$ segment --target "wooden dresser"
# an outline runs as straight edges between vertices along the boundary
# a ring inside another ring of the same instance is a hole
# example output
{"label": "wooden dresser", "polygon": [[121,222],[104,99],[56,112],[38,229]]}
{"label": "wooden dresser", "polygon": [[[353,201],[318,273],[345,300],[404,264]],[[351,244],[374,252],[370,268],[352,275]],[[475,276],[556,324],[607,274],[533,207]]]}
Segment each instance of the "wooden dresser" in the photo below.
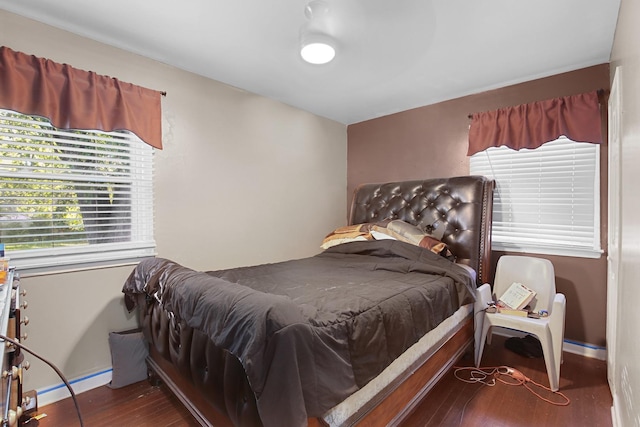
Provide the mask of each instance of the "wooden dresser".
{"label": "wooden dresser", "polygon": [[[0,391],[1,396],[0,403],[0,427],[23,425],[25,412],[30,412],[31,407],[37,402],[31,402],[32,397],[24,398],[22,387],[22,379],[23,371],[29,368],[29,363],[25,361],[23,352],[19,347],[0,339],[4,350],[0,352],[0,362],[2,366],[1,384]],[[20,301],[25,292],[20,289],[20,280],[19,275],[14,269],[10,269],[4,281],[0,286],[0,333],[9,338],[22,342],[26,337],[26,333],[21,333],[21,326],[28,324],[28,317],[21,318],[21,310],[27,307],[26,301]]]}

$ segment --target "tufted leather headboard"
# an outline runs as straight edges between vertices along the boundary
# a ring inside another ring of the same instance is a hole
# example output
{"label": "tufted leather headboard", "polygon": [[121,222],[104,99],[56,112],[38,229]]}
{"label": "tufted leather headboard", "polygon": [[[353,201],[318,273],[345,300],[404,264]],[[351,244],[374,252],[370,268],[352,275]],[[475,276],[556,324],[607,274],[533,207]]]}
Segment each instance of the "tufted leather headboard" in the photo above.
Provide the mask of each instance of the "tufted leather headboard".
{"label": "tufted leather headboard", "polygon": [[494,181],[481,176],[463,176],[457,177],[360,185],[355,191],[350,212],[349,224],[355,224],[381,221],[387,219],[399,219],[418,226],[425,231],[428,226],[444,227],[444,234],[442,239],[456,257],[456,261],[470,266],[476,270],[479,283],[489,282],[489,268],[491,249],[491,228]]}

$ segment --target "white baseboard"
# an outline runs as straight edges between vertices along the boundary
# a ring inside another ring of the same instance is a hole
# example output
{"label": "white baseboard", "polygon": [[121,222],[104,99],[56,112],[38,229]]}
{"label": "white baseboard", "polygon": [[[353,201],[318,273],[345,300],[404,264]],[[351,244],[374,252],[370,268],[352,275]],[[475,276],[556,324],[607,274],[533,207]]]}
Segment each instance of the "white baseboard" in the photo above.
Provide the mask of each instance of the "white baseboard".
{"label": "white baseboard", "polygon": [[[110,383],[112,376],[112,368],[104,370],[78,378],[69,381],[75,395],[104,385]],[[38,406],[42,407],[55,402],[62,400],[71,396],[65,384],[62,382],[52,386],[37,389]]]}
{"label": "white baseboard", "polygon": [[622,427],[623,425],[620,419],[620,412],[619,401],[616,396],[615,393],[612,393],[613,400],[613,404],[611,408],[612,426],[615,427]]}
{"label": "white baseboard", "polygon": [[563,351],[580,355],[601,360],[606,360],[607,356],[606,347],[597,346],[590,344],[567,340],[563,341]]}
{"label": "white baseboard", "polygon": [[[607,348],[565,339],[563,343],[563,351],[591,358],[602,360],[606,360],[606,349]],[[522,337],[527,334],[521,332],[504,328],[495,328],[495,334],[510,337]]]}

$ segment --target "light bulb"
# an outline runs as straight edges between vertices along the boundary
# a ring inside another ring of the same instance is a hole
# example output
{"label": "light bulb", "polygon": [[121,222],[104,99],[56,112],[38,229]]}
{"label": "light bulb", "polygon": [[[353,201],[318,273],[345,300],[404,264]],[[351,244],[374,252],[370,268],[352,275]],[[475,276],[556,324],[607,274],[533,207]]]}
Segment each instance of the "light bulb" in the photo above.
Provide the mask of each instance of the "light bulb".
{"label": "light bulb", "polygon": [[315,41],[307,40],[302,46],[300,54],[305,61],[309,63],[318,65],[321,64],[325,64],[331,61],[335,56],[335,48],[330,44],[325,41]]}
{"label": "light bulb", "polygon": [[329,29],[329,11],[328,4],[322,0],[313,0],[306,5],[305,10],[305,15],[308,20],[307,24],[302,27],[300,32],[301,56],[306,62],[313,64],[325,64],[334,59],[336,52],[334,39],[328,35]]}

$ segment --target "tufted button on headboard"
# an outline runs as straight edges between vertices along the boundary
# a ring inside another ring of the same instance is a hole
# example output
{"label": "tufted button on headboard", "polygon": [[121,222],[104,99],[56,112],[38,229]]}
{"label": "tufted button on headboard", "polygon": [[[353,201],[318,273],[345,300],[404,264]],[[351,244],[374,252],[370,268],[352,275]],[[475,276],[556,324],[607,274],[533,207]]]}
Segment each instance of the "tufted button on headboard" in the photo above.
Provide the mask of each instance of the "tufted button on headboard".
{"label": "tufted button on headboard", "polygon": [[463,176],[457,177],[360,185],[355,191],[351,206],[349,224],[355,224],[381,221],[387,219],[399,219],[417,226],[424,230],[433,227],[437,231],[444,229],[442,241],[446,243],[455,256],[457,262],[467,264],[476,270],[479,283],[487,282],[489,269],[492,211],[494,181],[482,176]]}

